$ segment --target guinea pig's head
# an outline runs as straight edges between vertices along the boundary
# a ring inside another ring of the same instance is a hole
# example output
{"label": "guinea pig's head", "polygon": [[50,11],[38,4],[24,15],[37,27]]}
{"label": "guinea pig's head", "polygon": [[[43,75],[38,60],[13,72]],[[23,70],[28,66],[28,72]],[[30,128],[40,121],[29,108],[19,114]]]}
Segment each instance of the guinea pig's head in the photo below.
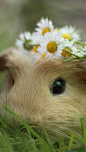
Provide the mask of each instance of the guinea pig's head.
{"label": "guinea pig's head", "polygon": [[[0,71],[8,70],[8,73],[4,82],[3,88],[1,92],[0,99],[0,114],[2,118],[4,118],[5,112],[3,105],[4,104],[6,105],[24,120],[29,124],[34,126],[37,130],[41,130],[42,127],[44,127],[48,134],[49,134],[50,138],[56,138],[58,134],[59,135],[65,136],[64,137],[68,136],[66,131],[69,129],[70,130],[80,133],[81,130],[80,117],[84,117],[86,120],[86,69],[86,65],[85,61],[79,61],[79,60],[67,62],[63,62],[62,59],[57,60],[53,61],[48,61],[44,59],[42,59],[34,64],[34,59],[31,57],[29,53],[21,53],[15,49],[11,49],[0,56]],[[9,113],[8,114],[7,112],[6,117],[7,122],[11,123],[10,119],[12,119]]]}

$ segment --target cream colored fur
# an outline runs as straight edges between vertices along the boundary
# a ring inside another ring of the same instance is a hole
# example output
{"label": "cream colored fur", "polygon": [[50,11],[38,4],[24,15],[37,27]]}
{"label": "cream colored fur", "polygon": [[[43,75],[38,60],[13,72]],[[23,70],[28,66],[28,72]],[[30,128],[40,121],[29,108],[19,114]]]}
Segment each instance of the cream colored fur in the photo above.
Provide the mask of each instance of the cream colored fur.
{"label": "cream colored fur", "polygon": [[[76,61],[64,62],[60,59],[52,62],[52,61],[41,60],[35,64],[34,65],[34,60],[31,56],[30,53],[21,53],[14,48],[12,48],[3,53],[0,57],[0,70],[2,71],[7,70],[9,71],[4,84],[3,89],[0,96],[0,115],[4,120],[5,110],[2,105],[7,103],[7,106],[29,124],[34,126],[37,130],[39,130],[43,127],[44,127],[51,138],[53,139],[57,137],[57,135],[61,135],[65,137],[65,135],[69,135],[67,133],[67,129],[70,129],[77,132],[77,133],[81,133],[81,130],[80,117],[84,117],[86,120],[86,67],[84,62],[82,61]],[[66,88],[63,94],[59,95],[53,96],[50,91],[50,87],[55,80],[55,79],[59,77],[63,78],[66,82]],[[9,113],[7,113],[6,116],[6,121],[7,123],[11,123],[10,119],[12,119]],[[12,87],[12,82],[14,79],[14,84]]]}

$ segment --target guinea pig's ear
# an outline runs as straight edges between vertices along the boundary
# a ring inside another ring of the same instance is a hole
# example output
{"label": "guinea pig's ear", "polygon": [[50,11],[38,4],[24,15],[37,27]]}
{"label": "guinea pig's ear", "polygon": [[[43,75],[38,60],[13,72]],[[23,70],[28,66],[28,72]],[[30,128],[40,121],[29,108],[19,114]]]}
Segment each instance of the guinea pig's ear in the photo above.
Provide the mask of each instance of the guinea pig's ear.
{"label": "guinea pig's ear", "polygon": [[28,55],[23,52],[18,51],[16,48],[11,48],[5,51],[5,52],[0,55],[0,71],[3,71],[9,69],[10,71],[14,71],[16,68],[16,71],[19,71],[19,69],[24,69],[22,70],[26,69],[27,65],[28,66],[30,67],[32,63],[31,59],[32,58],[28,56],[30,55]]}
{"label": "guinea pig's ear", "polygon": [[18,50],[15,48],[11,48],[3,52],[0,56],[0,71],[6,71],[4,70],[8,71],[8,72],[3,83],[1,90],[1,92],[6,91],[4,92],[9,92],[12,86],[14,86],[15,83],[17,78],[19,77],[17,76],[21,77],[21,75],[25,73],[27,70],[28,69],[30,71],[33,62],[31,57],[29,53],[30,52],[22,52]]}

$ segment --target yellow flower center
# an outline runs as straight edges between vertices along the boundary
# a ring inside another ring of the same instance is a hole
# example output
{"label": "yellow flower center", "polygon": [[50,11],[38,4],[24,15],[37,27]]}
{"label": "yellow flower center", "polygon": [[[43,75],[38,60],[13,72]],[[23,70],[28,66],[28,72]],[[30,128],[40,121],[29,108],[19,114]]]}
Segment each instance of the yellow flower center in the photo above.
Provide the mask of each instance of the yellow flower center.
{"label": "yellow flower center", "polygon": [[37,50],[38,46],[34,46],[33,49],[34,53],[35,53],[39,52]]}
{"label": "yellow flower center", "polygon": [[47,51],[50,53],[54,53],[57,49],[57,44],[56,43],[52,41],[53,42],[49,42],[47,45]]}
{"label": "yellow flower center", "polygon": [[[71,54],[63,50],[62,49],[62,53],[61,53],[63,57],[66,57],[66,55],[71,56]],[[70,52],[71,52],[70,48],[66,47],[64,49]]]}
{"label": "yellow flower center", "polygon": [[45,53],[41,55],[41,58],[45,58],[45,57],[47,53]]}
{"label": "yellow flower center", "polygon": [[68,33],[63,33],[62,36],[64,39],[68,39],[70,42],[71,40],[72,39],[70,34]]}
{"label": "yellow flower center", "polygon": [[50,29],[48,28],[44,28],[42,32],[42,36],[43,35],[47,32],[50,32]]}
{"label": "yellow flower center", "polygon": [[57,29],[57,33],[61,32],[60,31],[60,29]]}

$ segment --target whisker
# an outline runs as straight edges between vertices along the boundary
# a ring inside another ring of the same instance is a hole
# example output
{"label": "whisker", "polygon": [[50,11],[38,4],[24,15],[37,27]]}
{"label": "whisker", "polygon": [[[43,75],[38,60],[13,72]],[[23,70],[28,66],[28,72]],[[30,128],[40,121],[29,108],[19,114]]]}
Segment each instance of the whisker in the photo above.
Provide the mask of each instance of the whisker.
{"label": "whisker", "polygon": [[[62,132],[53,130],[51,131],[56,134],[56,132],[58,136],[59,135],[62,137],[66,137],[64,138],[70,139],[71,136],[66,134],[61,131]],[[72,140],[78,144],[79,142],[75,139]]]}
{"label": "whisker", "polygon": [[54,133],[59,133],[66,136],[67,137],[71,137],[69,136],[64,133],[62,133],[62,130],[54,130],[52,129],[51,131],[51,127],[49,130],[49,127],[46,127],[47,132],[48,130],[53,133],[56,134]]}
{"label": "whisker", "polygon": [[[49,133],[50,132],[56,135],[56,134],[66,138],[69,139],[70,139],[71,135],[72,134],[68,135],[66,134],[69,132],[64,133],[63,131],[64,130],[52,130],[50,127],[50,130],[48,126],[48,129],[46,126],[47,132],[49,129]],[[76,134],[83,140],[82,136],[81,136],[76,132],[73,130],[67,127],[64,127],[62,129],[64,128],[65,130],[64,131],[66,131],[66,129],[68,129],[75,133]],[[72,140],[78,144],[78,143],[82,143],[81,144],[83,143],[79,141],[79,140],[75,138]],[[57,139],[57,138],[56,137],[56,139]]]}
{"label": "whisker", "polygon": [[81,135],[79,134],[77,134],[79,133],[75,131],[70,128],[66,127],[62,127],[64,128],[71,131],[76,134],[81,138],[83,139]]}

